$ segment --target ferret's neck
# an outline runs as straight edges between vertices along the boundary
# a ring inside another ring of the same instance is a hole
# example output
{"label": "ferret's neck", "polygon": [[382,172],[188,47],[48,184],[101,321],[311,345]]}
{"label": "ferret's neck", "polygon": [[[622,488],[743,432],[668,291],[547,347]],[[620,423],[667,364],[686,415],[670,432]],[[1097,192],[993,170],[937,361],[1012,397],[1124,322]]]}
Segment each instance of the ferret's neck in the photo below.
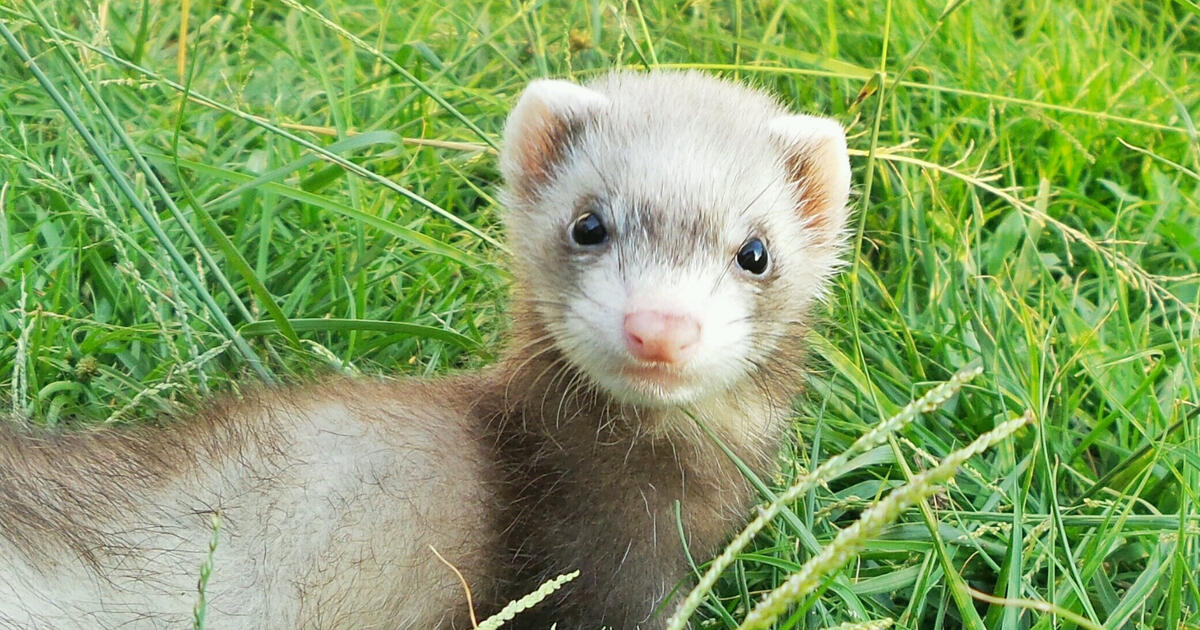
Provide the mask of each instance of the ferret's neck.
{"label": "ferret's neck", "polygon": [[488,393],[479,397],[508,483],[498,488],[509,508],[508,549],[524,572],[508,593],[513,599],[536,588],[547,578],[577,569],[583,572],[575,582],[517,623],[517,628],[575,627],[660,628],[662,619],[647,623],[647,616],[662,603],[679,577],[687,572],[676,524],[683,529],[690,552],[704,558],[714,554],[746,515],[756,496],[752,485],[700,423],[761,478],[773,472],[796,385],[776,374],[746,379],[746,385],[692,405],[695,420],[680,409],[658,409],[622,403],[593,384],[566,361],[532,312],[516,312],[508,350],[490,374]]}

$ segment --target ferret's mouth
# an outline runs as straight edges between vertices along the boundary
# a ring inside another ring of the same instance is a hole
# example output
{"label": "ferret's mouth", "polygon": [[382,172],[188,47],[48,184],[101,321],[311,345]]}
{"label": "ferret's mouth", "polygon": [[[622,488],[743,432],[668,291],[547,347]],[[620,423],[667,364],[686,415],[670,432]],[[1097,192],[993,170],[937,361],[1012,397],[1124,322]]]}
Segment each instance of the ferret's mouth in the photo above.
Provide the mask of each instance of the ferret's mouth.
{"label": "ferret's mouth", "polygon": [[677,406],[691,403],[704,394],[707,383],[702,373],[690,367],[673,364],[646,362],[626,359],[606,368],[597,369],[593,374],[598,384],[623,402],[656,408]]}
{"label": "ferret's mouth", "polygon": [[680,387],[686,384],[687,380],[678,368],[661,364],[647,363],[637,363],[623,366],[620,371],[623,376],[636,384],[669,391]]}

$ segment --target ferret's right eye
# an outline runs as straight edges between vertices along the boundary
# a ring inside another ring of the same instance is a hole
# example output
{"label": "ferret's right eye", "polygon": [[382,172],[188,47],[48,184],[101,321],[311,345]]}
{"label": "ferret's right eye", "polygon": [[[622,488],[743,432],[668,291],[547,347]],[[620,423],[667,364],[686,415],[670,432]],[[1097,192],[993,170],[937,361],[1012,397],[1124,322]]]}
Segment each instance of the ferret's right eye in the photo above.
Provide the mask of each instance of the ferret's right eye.
{"label": "ferret's right eye", "polygon": [[769,264],[769,258],[765,244],[759,238],[752,238],[745,243],[736,255],[736,262],[743,269],[754,275],[762,275],[766,271]]}
{"label": "ferret's right eye", "polygon": [[571,236],[575,243],[582,246],[593,246],[603,244],[608,238],[607,231],[602,221],[596,214],[589,212],[581,215],[576,219],[572,227]]}

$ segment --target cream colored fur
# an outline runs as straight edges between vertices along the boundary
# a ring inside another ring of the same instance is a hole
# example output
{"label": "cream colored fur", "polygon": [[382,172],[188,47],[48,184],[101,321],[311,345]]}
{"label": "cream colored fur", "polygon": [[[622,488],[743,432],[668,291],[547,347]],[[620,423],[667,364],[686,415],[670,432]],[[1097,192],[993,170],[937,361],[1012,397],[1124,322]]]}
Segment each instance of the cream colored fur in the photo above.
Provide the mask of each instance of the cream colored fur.
{"label": "cream colored fur", "polygon": [[[193,420],[238,436],[220,444],[206,444],[215,431],[200,432],[194,448],[220,452],[197,459],[180,450],[174,468],[145,473],[157,475],[149,487],[123,476],[121,463],[112,462],[112,477],[77,480],[80,486],[120,497],[127,483],[130,495],[108,504],[65,503],[57,508],[71,512],[65,525],[89,532],[83,543],[94,556],[94,564],[48,531],[21,545],[0,539],[0,628],[190,628],[200,570],[211,536],[211,515],[220,514],[220,534],[208,587],[208,628],[440,628],[467,612],[464,592],[452,570],[435,558],[433,546],[477,586],[500,542],[487,518],[496,511],[485,480],[493,476],[486,447],[462,420],[463,409],[421,383],[381,385],[340,382],[337,386],[285,390],[233,408],[230,417]],[[56,443],[70,467],[74,438],[91,439],[87,434]],[[104,449],[88,449],[84,456],[104,457]],[[138,449],[106,452],[139,457]],[[155,448],[152,435],[137,448]],[[26,483],[42,483],[30,469]]]}

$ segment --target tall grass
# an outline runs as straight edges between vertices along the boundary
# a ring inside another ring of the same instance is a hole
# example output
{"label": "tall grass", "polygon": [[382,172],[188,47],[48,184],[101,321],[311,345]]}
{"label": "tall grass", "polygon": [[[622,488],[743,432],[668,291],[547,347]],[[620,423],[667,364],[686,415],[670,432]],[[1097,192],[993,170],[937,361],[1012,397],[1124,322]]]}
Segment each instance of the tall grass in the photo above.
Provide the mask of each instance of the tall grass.
{"label": "tall grass", "polygon": [[[0,21],[14,38],[0,49],[0,388],[13,411],[45,423],[131,421],[163,413],[203,392],[230,390],[246,378],[298,378],[317,370],[424,374],[485,363],[503,330],[505,289],[493,149],[507,108],[530,77],[563,76],[582,80],[616,66],[698,68],[766,87],[796,108],[836,116],[851,130],[856,183],[854,259],[811,342],[815,357],[809,390],[798,407],[795,444],[770,487],[786,487],[933,384],[976,361],[984,372],[943,408],[852,460],[846,475],[797,497],[735,558],[697,612],[705,627],[730,628],[874,502],[1007,418],[1030,409],[1039,427],[968,462],[945,491],[918,502],[774,624],[779,628],[818,628],[890,618],[898,628],[1200,628],[1200,419],[1200,138],[1200,7],[1194,1],[838,2],[499,2],[365,1],[192,3],[185,50],[178,3],[9,0],[0,4]],[[72,128],[72,114],[95,146]]]}

